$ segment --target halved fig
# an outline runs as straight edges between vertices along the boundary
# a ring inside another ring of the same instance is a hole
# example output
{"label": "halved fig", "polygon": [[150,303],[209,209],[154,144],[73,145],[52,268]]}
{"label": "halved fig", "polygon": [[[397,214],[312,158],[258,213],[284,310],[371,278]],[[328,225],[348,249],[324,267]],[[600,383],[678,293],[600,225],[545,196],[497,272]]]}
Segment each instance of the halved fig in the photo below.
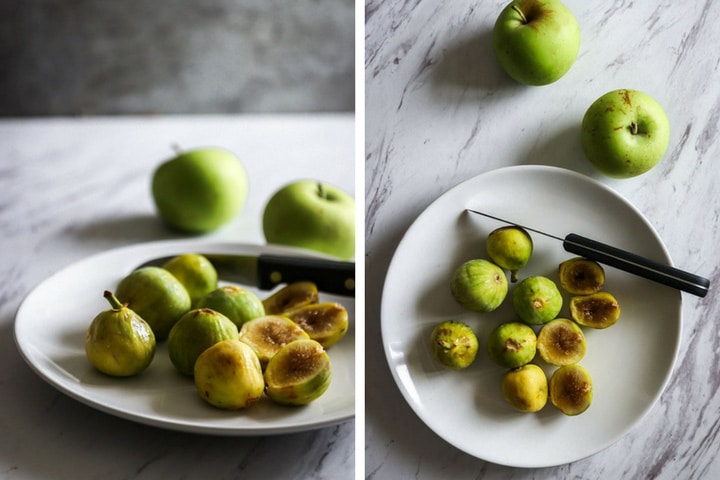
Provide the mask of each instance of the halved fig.
{"label": "halved fig", "polygon": [[580,414],[587,410],[592,402],[593,394],[593,386],[591,377],[588,371],[583,367],[579,365],[567,365],[559,368],[554,372],[550,379],[549,386],[549,394],[551,403],[565,415],[572,416]]}
{"label": "halved fig", "polygon": [[561,318],[557,318],[544,325],[539,332],[537,338],[537,350],[541,358],[546,362],[550,364],[560,366],[578,363],[584,356],[586,352],[586,343],[584,335],[580,327],[574,322],[568,319]]}
{"label": "halved fig", "polygon": [[595,261],[580,257],[576,257],[562,262],[559,266],[559,281],[562,288],[569,293],[575,295],[584,295],[596,293],[602,289],[605,279],[604,269]]}
{"label": "halved fig", "polygon": [[284,346],[298,339],[309,339],[308,334],[300,327],[287,317],[275,315],[267,315],[249,321],[243,324],[238,335],[238,339],[252,347],[259,359],[262,367],[265,368],[272,357]]}
{"label": "halved fig", "polygon": [[324,302],[305,305],[286,311],[283,315],[288,317],[308,334],[310,338],[319,342],[324,348],[328,348],[344,337],[348,329],[349,323],[348,313],[345,307],[339,303],[331,302]]}
{"label": "halved fig", "polygon": [[310,339],[296,340],[286,345],[270,360],[264,373],[265,385],[265,392],[275,402],[288,405],[304,405],[320,397],[329,387],[332,375],[331,363],[328,354],[318,342]]}
{"label": "halved fig", "polygon": [[614,296],[607,292],[600,292],[593,294],[573,297],[570,301],[570,311],[572,317],[578,324],[592,328],[599,329],[603,329],[611,326],[616,323],[619,318],[621,311],[619,304]]}
{"label": "halved fig", "polygon": [[299,281],[288,284],[262,301],[266,315],[276,315],[297,307],[318,302],[318,291],[317,287],[313,282],[307,281]]}

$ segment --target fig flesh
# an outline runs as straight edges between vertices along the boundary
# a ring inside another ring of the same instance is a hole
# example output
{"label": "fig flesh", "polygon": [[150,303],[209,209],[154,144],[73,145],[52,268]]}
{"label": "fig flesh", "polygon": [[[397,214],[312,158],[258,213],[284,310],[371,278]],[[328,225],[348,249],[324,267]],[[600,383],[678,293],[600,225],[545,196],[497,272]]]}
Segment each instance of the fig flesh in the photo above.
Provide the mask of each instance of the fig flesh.
{"label": "fig flesh", "polygon": [[562,288],[569,293],[575,295],[584,295],[596,293],[602,289],[605,279],[604,269],[595,261],[580,257],[576,257],[565,261],[560,264],[558,269],[559,277],[559,282]]}
{"label": "fig flesh", "polygon": [[542,409],[546,405],[548,397],[548,385],[547,378],[543,370],[538,366],[534,364],[528,364],[510,370],[503,375],[502,386],[502,393],[504,398],[512,407],[521,412],[536,412]]}
{"label": "fig flesh", "polygon": [[528,363],[533,359],[536,353],[537,338],[533,329],[524,323],[518,322],[507,322],[499,325],[492,330],[488,338],[488,342],[487,347],[490,358],[498,365],[510,368],[514,368],[519,367]]}
{"label": "fig flesh", "polygon": [[301,339],[287,344],[270,360],[264,373],[266,388],[266,394],[277,403],[287,405],[305,405],[320,397],[329,387],[332,376],[331,364],[328,354],[318,342],[310,339]]}
{"label": "fig flesh", "polygon": [[524,322],[530,325],[542,325],[557,317],[562,307],[563,301],[562,296],[556,285],[551,279],[541,276],[532,276],[521,281],[515,288],[512,295],[512,301],[515,312]]}
{"label": "fig flesh", "polygon": [[494,263],[503,268],[510,271],[511,275],[511,282],[514,283],[518,281],[518,271],[526,265],[531,257],[533,249],[533,243],[529,234],[523,228],[512,226],[505,226],[492,231],[487,238],[486,246],[486,250],[489,257]]}
{"label": "fig flesh", "polygon": [[482,259],[473,259],[464,263],[454,271],[451,283],[451,292],[456,301],[466,309],[479,312],[489,312],[498,308],[507,296],[508,286],[506,275],[500,267],[489,261]]}
{"label": "fig flesh", "polygon": [[149,366],[154,357],[156,346],[156,339],[150,326],[136,313],[123,304],[109,291],[105,291],[104,296],[110,304],[111,308],[100,313],[94,318],[89,327],[85,339],[85,347],[87,358],[94,367],[101,372],[111,376],[126,377],[139,374]]}
{"label": "fig flesh", "polygon": [[349,324],[349,316],[346,308],[339,303],[331,302],[323,302],[301,306],[285,312],[283,315],[286,316],[307,333],[310,338],[317,341],[326,349],[332,346],[345,336],[348,330]]}
{"label": "fig flesh", "polygon": [[211,309],[203,308],[189,311],[178,320],[170,331],[168,338],[168,352],[171,361],[178,371],[185,375],[192,375],[195,363],[199,355],[206,349],[220,341],[228,339],[236,339],[238,335],[237,326],[224,315]]}
{"label": "fig flesh", "polygon": [[300,281],[291,283],[281,288],[271,295],[262,301],[266,315],[278,315],[285,311],[305,305],[316,303],[318,302],[318,291],[317,287],[313,282],[307,281]]}
{"label": "fig flesh", "polygon": [[203,255],[191,253],[186,253],[174,257],[165,263],[162,267],[174,275],[186,289],[190,297],[192,308],[196,308],[200,300],[208,293],[216,288],[218,284],[218,275],[212,263]]}
{"label": "fig flesh", "polygon": [[264,316],[265,312],[264,306],[258,296],[249,290],[233,285],[226,285],[215,289],[205,295],[199,303],[197,308],[208,308],[223,314],[228,318],[239,328],[247,321]]}
{"label": "fig flesh", "polygon": [[547,323],[540,329],[537,339],[537,349],[540,356],[547,363],[558,366],[574,364],[579,362],[584,356],[586,352],[586,343],[584,335],[580,327],[574,322],[568,319],[558,318]]}
{"label": "fig flesh", "polygon": [[588,327],[598,329],[604,329],[609,327],[616,323],[620,316],[621,310],[618,302],[614,296],[607,292],[600,292],[593,294],[573,297],[570,301],[570,310],[572,318],[579,324]]}
{"label": "fig flesh", "polygon": [[576,364],[563,366],[557,369],[551,377],[549,384],[549,394],[551,403],[561,411],[565,415],[572,416],[580,414],[586,411],[591,404],[593,396],[593,386],[591,377],[588,371],[582,366]]}
{"label": "fig flesh", "polygon": [[229,339],[218,342],[204,351],[195,362],[193,374],[196,387],[201,398],[215,407],[234,410],[249,407],[262,397],[265,388],[263,375],[259,360],[250,346],[236,339]]}
{"label": "fig flesh", "polygon": [[287,317],[275,315],[268,315],[248,321],[242,325],[238,336],[239,340],[246,343],[251,346],[257,355],[264,370],[270,359],[283,347],[289,343],[301,339],[309,339],[309,335],[300,327]]}
{"label": "fig flesh", "polygon": [[451,321],[440,322],[432,331],[430,344],[433,357],[442,365],[453,370],[458,370],[466,368],[472,364],[476,357],[479,345],[477,337],[471,328],[462,322]]}

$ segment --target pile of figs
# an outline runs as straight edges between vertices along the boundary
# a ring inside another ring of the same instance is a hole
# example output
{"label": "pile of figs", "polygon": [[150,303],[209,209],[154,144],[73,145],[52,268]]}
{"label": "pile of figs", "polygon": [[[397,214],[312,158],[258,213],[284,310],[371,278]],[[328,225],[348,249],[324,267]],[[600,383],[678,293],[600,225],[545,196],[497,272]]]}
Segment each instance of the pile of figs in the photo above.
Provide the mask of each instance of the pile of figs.
{"label": "pile of figs", "polygon": [[[616,323],[620,315],[620,304],[611,293],[602,290],[605,282],[605,271],[597,262],[579,256],[562,261],[557,270],[558,282],[544,275],[533,275],[520,279],[519,274],[533,255],[533,241],[527,231],[518,226],[506,226],[492,231],[487,237],[486,246],[487,259],[470,259],[457,267],[451,278],[451,293],[454,299],[467,310],[478,312],[493,312],[508,298],[516,317],[495,326],[486,339],[487,357],[495,364],[506,369],[501,385],[502,396],[513,409],[522,412],[538,412],[549,402],[568,417],[581,414],[590,407],[593,396],[593,383],[590,374],[580,363],[587,349],[583,328],[604,329]],[[449,319],[436,325],[431,334],[431,353],[440,365],[455,370],[466,369],[476,360],[479,344],[478,337],[468,324]],[[561,317],[564,293],[569,299],[569,318]]]}
{"label": "pile of figs", "polygon": [[135,270],[120,280],[113,292],[104,291],[111,308],[99,313],[91,322],[85,337],[86,358],[99,371],[112,377],[128,377],[138,375],[151,366],[159,342],[165,342],[170,361],[179,373],[193,381],[200,397],[211,405],[225,409],[247,408],[265,395],[278,404],[304,405],[320,397],[330,386],[332,370],[327,350],[345,336],[349,325],[348,311],[337,302],[320,302],[316,284],[308,281],[289,283],[262,300],[250,290],[234,285],[219,285],[217,273],[211,262],[201,254],[187,253],[174,257],[161,267],[148,266]]}

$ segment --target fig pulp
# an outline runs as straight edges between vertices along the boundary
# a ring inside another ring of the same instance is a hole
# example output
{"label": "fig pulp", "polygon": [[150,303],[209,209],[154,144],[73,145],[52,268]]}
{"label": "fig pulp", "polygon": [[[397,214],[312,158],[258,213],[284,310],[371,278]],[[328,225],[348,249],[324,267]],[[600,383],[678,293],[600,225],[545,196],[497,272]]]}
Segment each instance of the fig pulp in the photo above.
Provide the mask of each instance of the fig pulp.
{"label": "fig pulp", "polygon": [[180,282],[184,286],[190,297],[192,308],[196,308],[200,300],[208,293],[216,288],[218,284],[218,277],[217,272],[212,264],[205,256],[192,253],[186,253],[174,257],[164,264],[162,267],[174,275]]}
{"label": "fig pulp", "polygon": [[605,292],[600,292],[593,294],[573,297],[570,301],[570,310],[572,318],[579,324],[585,326],[597,329],[602,329],[607,328],[616,323],[619,318],[621,310],[618,302],[612,294]]}
{"label": "fig pulp", "polygon": [[210,309],[204,308],[189,311],[178,320],[170,331],[168,338],[168,351],[171,362],[182,374],[192,375],[196,360],[203,351],[218,342],[227,339],[236,339],[238,335],[238,330],[235,324],[222,314]]}
{"label": "fig pulp", "polygon": [[468,310],[482,312],[489,312],[498,308],[507,295],[508,287],[507,279],[503,270],[492,262],[482,259],[473,259],[464,263],[454,272],[451,283],[451,292],[456,301]]}
{"label": "fig pulp", "polygon": [[537,341],[537,349],[540,356],[547,363],[558,366],[574,364],[580,361],[584,356],[586,352],[586,343],[584,335],[579,326],[574,322],[570,320],[561,318],[557,318],[549,322],[542,327],[538,334]]}
{"label": "fig pulp", "polygon": [[593,394],[593,386],[591,377],[587,370],[579,365],[567,365],[559,368],[552,374],[549,384],[549,394],[551,403],[566,415],[571,416],[577,415],[587,410],[592,402]]}
{"label": "fig pulp", "polygon": [[338,303],[332,302],[325,302],[301,306],[285,312],[283,315],[287,317],[307,333],[310,338],[319,342],[326,349],[332,346],[345,336],[349,326],[349,320],[348,313],[345,307]]}
{"label": "fig pulp", "polygon": [[148,367],[153,359],[156,347],[156,340],[151,328],[140,316],[123,304],[109,291],[105,291],[104,296],[111,305],[111,309],[101,312],[94,318],[89,327],[85,339],[85,347],[87,358],[96,369],[108,375],[124,377],[137,375]]}
{"label": "fig pulp", "polygon": [[309,339],[309,335],[290,319],[284,316],[268,315],[245,322],[239,332],[238,339],[246,343],[251,346],[257,355],[264,370],[270,360],[282,347],[291,342],[300,339]]}
{"label": "fig pulp", "polygon": [[198,305],[198,308],[208,308],[223,314],[228,318],[239,328],[247,321],[264,316],[265,310],[262,302],[257,295],[250,291],[240,287],[232,285],[228,285],[214,289],[202,298]]}
{"label": "fig pulp", "polygon": [[567,292],[574,295],[584,295],[596,293],[601,290],[605,280],[605,275],[602,266],[596,262],[582,257],[577,257],[565,261],[560,264],[558,269],[560,286]]}
{"label": "fig pulp", "polygon": [[502,392],[504,399],[517,410],[521,412],[536,412],[542,409],[546,405],[548,396],[548,385],[547,378],[543,370],[539,366],[532,364],[528,364],[510,370],[503,375],[502,386]]}
{"label": "fig pulp", "polygon": [[194,367],[194,382],[201,398],[210,404],[219,408],[228,409],[239,409],[248,407],[261,398],[265,387],[262,370],[258,358],[250,346],[235,339],[227,339],[219,342],[208,348],[198,357]]}
{"label": "fig pulp", "polygon": [[537,338],[533,329],[524,323],[516,322],[510,322],[499,325],[489,334],[487,347],[489,355],[492,360],[499,365],[510,368],[519,367],[528,363],[535,357]]}
{"label": "fig pulp", "polygon": [[466,368],[472,364],[476,356],[478,349],[478,340],[472,329],[466,324],[454,321],[446,321],[437,325],[432,331],[430,344],[433,357],[442,365],[453,370],[457,370]]}
{"label": "fig pulp", "polygon": [[301,339],[290,343],[281,348],[270,360],[264,373],[267,395],[277,403],[288,405],[304,405],[311,402],[321,396],[329,387],[332,376],[331,364],[328,354],[318,342],[310,339]]}
{"label": "fig pulp", "polygon": [[501,267],[510,271],[511,275],[511,282],[514,283],[518,280],[517,272],[527,264],[531,256],[533,249],[533,243],[531,237],[524,229],[513,226],[509,226],[496,229],[489,234],[486,244],[486,250],[489,257],[494,263]]}
{"label": "fig pulp", "polygon": [[318,302],[318,292],[317,287],[313,282],[307,281],[300,281],[291,283],[283,287],[262,301],[266,315],[276,315],[297,307]]}
{"label": "fig pulp", "polygon": [[149,266],[135,270],[121,280],[118,285],[116,291],[117,298],[144,319],[150,325],[157,340],[164,340],[177,320],[191,309],[191,302],[190,297],[185,288],[176,277],[166,270],[160,267]]}
{"label": "fig pulp", "polygon": [[513,307],[518,316],[526,323],[530,325],[542,325],[557,317],[561,309],[563,301],[562,296],[555,283],[547,277],[539,276],[533,276],[525,279],[518,284],[513,291],[512,298]]}

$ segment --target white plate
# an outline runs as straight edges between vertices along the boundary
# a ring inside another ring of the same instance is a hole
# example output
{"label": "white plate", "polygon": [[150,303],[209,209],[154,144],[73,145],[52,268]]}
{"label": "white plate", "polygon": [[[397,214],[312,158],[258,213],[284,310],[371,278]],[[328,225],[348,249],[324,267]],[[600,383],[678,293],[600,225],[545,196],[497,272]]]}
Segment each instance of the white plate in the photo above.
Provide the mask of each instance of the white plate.
{"label": "white plate", "polygon": [[[141,423],[177,430],[224,435],[268,435],[314,429],[346,421],[354,416],[354,298],[321,295],[321,300],[336,301],[347,307],[350,318],[350,327],[345,337],[328,350],[333,370],[333,380],[325,394],[307,406],[293,408],[276,405],[265,397],[248,409],[237,411],[225,411],[206,404],[197,394],[191,378],[180,375],[169,360],[165,342],[159,344],[153,362],[147,370],[137,377],[118,379],[103,375],[94,370],[86,359],[84,348],[84,337],[90,323],[96,314],[110,307],[101,294],[106,289],[113,289],[122,278],[141,263],[152,258],[188,252],[257,254],[264,253],[310,255],[303,251],[278,247],[182,240],[139,244],[98,254],[66,267],[40,284],[25,298],[17,312],[15,326],[15,339],[21,354],[38,375],[62,392],[100,410]],[[269,292],[247,287],[264,298]]]}
{"label": "white plate", "polygon": [[[588,351],[580,364],[588,369],[594,381],[594,399],[589,409],[579,416],[566,417],[548,402],[542,411],[532,414],[514,412],[501,396],[500,385],[504,369],[490,362],[485,349],[488,333],[497,324],[517,319],[508,300],[495,312],[481,314],[464,311],[452,298],[449,286],[453,270],[467,259],[485,258],[485,237],[502,223],[463,212],[470,207],[560,236],[573,232],[670,264],[670,257],[660,238],[640,212],[606,186],[572,171],[547,166],[518,166],[491,171],[460,184],[436,200],[413,223],[399,245],[387,273],[382,300],[381,321],[383,341],[388,363],[399,389],[416,414],[444,440],[471,455],[494,463],[523,467],[542,467],[564,464],[589,456],[611,445],[637,424],[659,398],[672,372],[681,336],[681,294],[676,290],[606,267],[605,290],[614,293],[622,308],[618,323],[605,330],[585,329]],[[476,331],[481,346],[474,364],[464,371],[451,371],[438,367],[430,353],[429,340],[433,325],[450,318],[468,323]],[[559,242],[533,233],[534,255],[519,276],[544,275],[556,281],[558,263],[573,256],[564,251]],[[569,317],[567,297],[560,316]],[[554,370],[539,359],[535,359],[549,374]]]}

